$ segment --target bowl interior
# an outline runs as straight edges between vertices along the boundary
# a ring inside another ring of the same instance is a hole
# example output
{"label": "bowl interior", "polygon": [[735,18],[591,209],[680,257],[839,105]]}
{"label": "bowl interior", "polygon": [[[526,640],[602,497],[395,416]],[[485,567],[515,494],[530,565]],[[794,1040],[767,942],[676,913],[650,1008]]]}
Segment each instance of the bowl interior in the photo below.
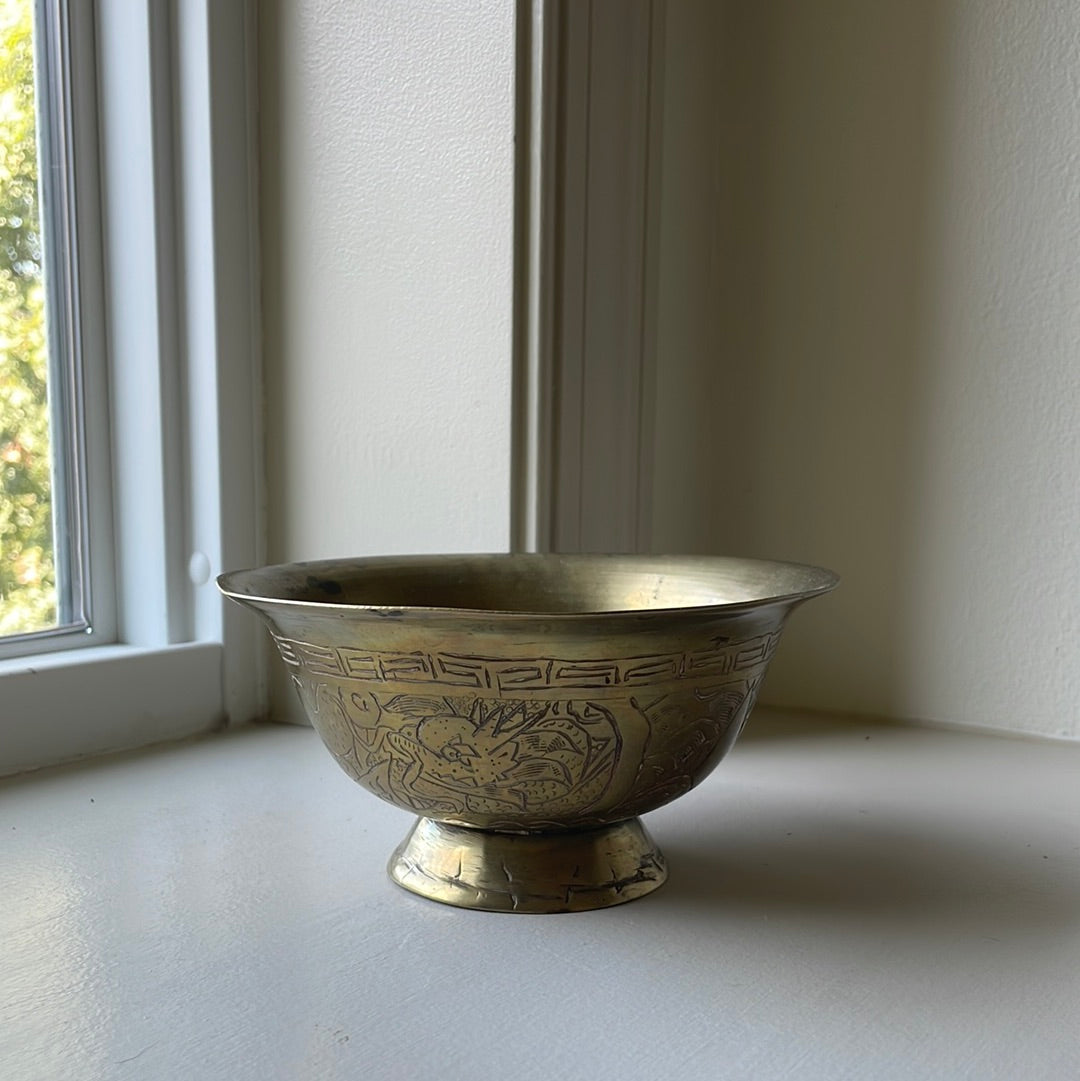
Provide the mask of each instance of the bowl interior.
{"label": "bowl interior", "polygon": [[833,588],[837,576],[820,568],[798,564],[722,557],[681,557],[577,555],[509,555],[499,554],[360,558],[279,565],[223,575],[218,581],[225,594],[241,598],[323,605],[386,608],[458,610],[559,615],[668,610],[696,607],[754,605],[811,596]]}

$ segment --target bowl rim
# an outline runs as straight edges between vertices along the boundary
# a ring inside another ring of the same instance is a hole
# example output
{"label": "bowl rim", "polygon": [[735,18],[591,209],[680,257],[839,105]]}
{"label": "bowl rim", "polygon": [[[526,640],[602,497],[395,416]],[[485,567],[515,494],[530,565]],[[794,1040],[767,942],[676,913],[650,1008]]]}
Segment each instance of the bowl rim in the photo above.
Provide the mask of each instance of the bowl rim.
{"label": "bowl rim", "polygon": [[[831,591],[840,583],[839,574],[820,566],[801,562],[730,556],[666,555],[607,553],[487,553],[465,552],[348,557],[279,563],[224,572],[215,579],[221,594],[237,602],[341,613],[354,612],[385,616],[428,615],[478,619],[559,621],[620,617],[648,618],[691,614],[704,615],[736,614],[775,605],[792,605]],[[451,561],[561,561],[585,563],[617,560],[641,563],[643,567],[677,564],[686,568],[729,565],[738,565],[806,572],[814,584],[802,589],[731,602],[708,604],[690,604],[653,608],[596,608],[557,612],[438,605],[345,603],[329,599],[275,597],[264,591],[245,591],[242,584],[258,585],[258,579],[285,573],[305,572],[311,577],[332,577],[334,570],[388,569],[394,567],[421,566]]]}

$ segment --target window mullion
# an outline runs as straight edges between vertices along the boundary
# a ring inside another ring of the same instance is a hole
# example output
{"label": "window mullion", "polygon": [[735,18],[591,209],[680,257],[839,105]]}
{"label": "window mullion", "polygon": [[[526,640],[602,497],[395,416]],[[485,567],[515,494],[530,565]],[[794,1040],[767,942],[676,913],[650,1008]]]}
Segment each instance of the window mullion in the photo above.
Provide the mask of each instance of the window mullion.
{"label": "window mullion", "polygon": [[183,427],[183,393],[178,309],[180,290],[176,262],[172,73],[167,6],[144,0],[101,0],[98,10],[103,161],[104,229],[110,394],[112,402],[114,523],[118,569],[118,620],[120,641],[143,646],[159,646],[189,639]]}
{"label": "window mullion", "polygon": [[64,5],[47,0],[37,0],[35,7],[35,59],[44,279],[47,293],[48,374],[51,453],[53,537],[57,592],[57,625],[81,630],[89,624],[89,591],[85,576],[85,519],[86,503],[81,450],[82,412],[80,401],[76,290],[72,272],[76,254],[74,211],[70,179],[71,130],[69,72],[65,54]]}
{"label": "window mullion", "polygon": [[258,303],[255,114],[255,5],[249,1],[222,4],[216,0],[188,0],[176,6],[174,59],[177,91],[178,203],[181,225],[180,262],[184,302],[182,318],[188,400],[189,568],[192,585],[192,630],[196,639],[217,638],[224,642],[223,695],[230,717],[252,717],[262,713],[264,644],[258,627],[233,605],[224,606],[213,579],[219,572],[262,561],[262,470],[261,388],[258,365]]}

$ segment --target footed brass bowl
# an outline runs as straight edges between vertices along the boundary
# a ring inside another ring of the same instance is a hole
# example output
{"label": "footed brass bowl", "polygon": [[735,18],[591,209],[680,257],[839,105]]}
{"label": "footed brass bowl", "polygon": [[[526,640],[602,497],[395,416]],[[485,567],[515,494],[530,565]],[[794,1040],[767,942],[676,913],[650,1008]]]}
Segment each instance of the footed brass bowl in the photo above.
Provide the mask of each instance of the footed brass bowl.
{"label": "footed brass bowl", "polygon": [[462,555],[366,558],[282,565],[225,574],[217,581],[225,595],[256,610],[267,623],[309,718],[342,769],[374,794],[421,817],[389,861],[392,879],[415,893],[451,904],[488,911],[548,912],[596,909],[640,897],[663,884],[665,861],[636,816],[666,804],[699,783],[729,750],[745,724],[787,616],[797,604],[836,586],[832,572],[804,565],[729,558],[566,555]]}

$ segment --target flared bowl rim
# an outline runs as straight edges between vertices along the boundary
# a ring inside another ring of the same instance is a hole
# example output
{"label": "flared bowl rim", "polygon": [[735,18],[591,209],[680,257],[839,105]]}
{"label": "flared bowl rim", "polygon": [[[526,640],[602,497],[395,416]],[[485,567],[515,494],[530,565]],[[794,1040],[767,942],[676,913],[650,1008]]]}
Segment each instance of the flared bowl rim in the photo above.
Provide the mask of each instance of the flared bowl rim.
{"label": "flared bowl rim", "polygon": [[[840,580],[835,572],[812,564],[729,556],[594,554],[453,553],[350,557],[283,563],[230,571],[217,577],[219,591],[234,601],[266,607],[294,608],[341,614],[352,612],[406,618],[412,614],[500,621],[537,621],[697,615],[732,615],[776,605],[792,605],[833,590]],[[344,599],[343,577],[353,585],[365,575],[373,579],[393,573],[470,574],[499,573],[514,569],[519,573],[542,569],[544,573],[623,570],[648,575],[715,580],[716,586],[734,581],[763,583],[754,594],[727,600],[705,595],[697,603],[597,605],[585,603],[571,609],[548,610],[515,606],[420,603],[382,599],[368,603]]]}

